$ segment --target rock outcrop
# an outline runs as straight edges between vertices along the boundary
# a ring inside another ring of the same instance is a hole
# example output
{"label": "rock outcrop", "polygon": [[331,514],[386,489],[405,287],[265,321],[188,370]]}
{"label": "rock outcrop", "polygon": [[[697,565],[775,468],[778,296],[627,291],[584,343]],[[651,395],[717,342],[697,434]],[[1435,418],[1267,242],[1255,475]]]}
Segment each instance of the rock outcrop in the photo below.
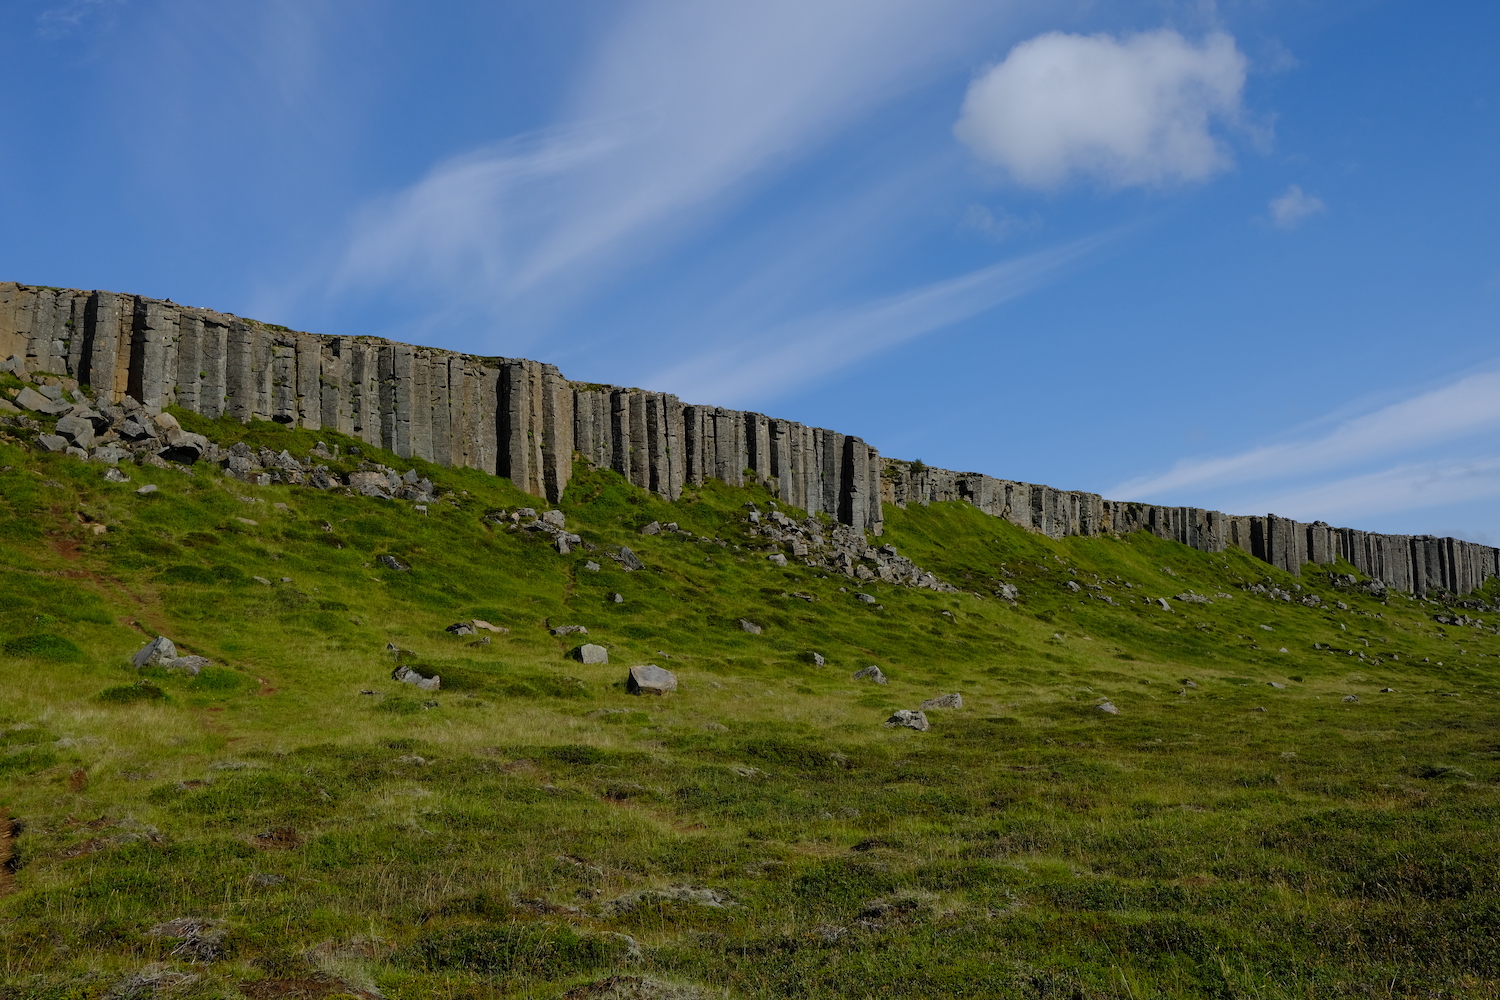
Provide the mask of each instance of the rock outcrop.
{"label": "rock outcrop", "polygon": [[[227,461],[230,472],[254,482],[291,481],[329,489],[327,470],[270,455],[220,455],[211,442],[150,420],[171,404],[211,418],[264,419],[309,429],[330,428],[409,458],[479,469],[510,478],[518,488],[556,503],[568,483],[575,454],[669,500],[711,478],[738,486],[763,485],[782,501],[813,514],[825,514],[864,540],[882,534],[882,505],[958,500],[1049,537],[1146,531],[1212,553],[1233,545],[1295,575],[1305,563],[1329,564],[1342,557],[1392,590],[1465,595],[1500,572],[1500,549],[1450,538],[1378,534],[1283,518],[1105,500],[1102,496],[889,460],[858,437],[755,413],[687,403],[670,394],[569,381],[553,366],[529,360],[461,354],[369,337],[339,337],[302,333],[228,314],[134,295],[0,283],[0,370],[91,386],[95,399],[66,398],[60,385],[21,390],[15,405],[69,421],[41,440],[47,448],[96,457],[101,433],[118,461],[147,441],[155,459]],[[431,485],[371,474],[350,486],[373,495],[421,496]],[[874,573],[885,563],[898,578],[911,569],[894,558],[868,560]],[[575,544],[559,531],[559,552]],[[115,432],[116,417],[135,421]]]}

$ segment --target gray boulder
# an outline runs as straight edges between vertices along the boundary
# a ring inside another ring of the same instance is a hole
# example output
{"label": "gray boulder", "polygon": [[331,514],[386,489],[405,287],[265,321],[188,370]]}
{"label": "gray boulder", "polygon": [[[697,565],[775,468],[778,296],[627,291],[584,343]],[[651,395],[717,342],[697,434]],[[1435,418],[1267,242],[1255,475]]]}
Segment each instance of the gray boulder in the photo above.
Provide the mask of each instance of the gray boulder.
{"label": "gray boulder", "polygon": [[963,701],[961,693],[946,694],[924,701],[921,706],[922,710],[937,709],[959,709],[963,707]]}
{"label": "gray boulder", "polygon": [[446,627],[445,631],[450,634],[461,637],[475,634],[475,630],[471,621],[458,622]]}
{"label": "gray boulder", "polygon": [[618,555],[617,559],[626,571],[638,571],[644,569],[644,564],[640,559],[632,550],[627,547],[622,546]]}
{"label": "gray boulder", "polygon": [[763,630],[761,626],[747,619],[742,618],[738,620],[739,627],[744,631],[751,634],[758,635],[762,634]]}
{"label": "gray boulder", "polygon": [[566,525],[565,520],[565,516],[561,510],[556,509],[552,509],[545,512],[541,515],[541,519],[544,523],[560,530],[565,529]]}
{"label": "gray boulder", "polygon": [[572,651],[573,657],[583,664],[605,664],[609,662],[607,648],[596,644],[583,644]]}
{"label": "gray boulder", "polygon": [[179,427],[174,426],[167,429],[166,434],[167,447],[161,452],[163,459],[189,465],[198,461],[209,449],[209,442],[205,436],[184,431]]}
{"label": "gray boulder", "polygon": [[873,595],[857,592],[853,596],[862,603],[871,604],[876,604],[876,599]]}
{"label": "gray boulder", "polygon": [[94,441],[95,429],[92,421],[80,416],[65,416],[58,420],[56,427],[58,433],[67,437],[78,447],[87,449]]}
{"label": "gray boulder", "polygon": [[651,664],[634,666],[630,668],[627,681],[627,691],[631,694],[653,694],[660,695],[677,690],[677,679],[672,672]]}
{"label": "gray boulder", "polygon": [[70,445],[67,439],[59,435],[51,434],[40,434],[37,439],[37,443],[49,452],[60,453],[66,451]]}
{"label": "gray boulder", "polygon": [[382,565],[389,569],[400,572],[410,571],[410,566],[390,554],[383,554],[378,557],[377,561]]}
{"label": "gray boulder", "polygon": [[1106,701],[1096,706],[1096,710],[1105,714],[1118,715],[1120,710],[1110,702]]}
{"label": "gray boulder", "polygon": [[190,655],[182,657],[178,657],[163,665],[169,670],[183,672],[191,676],[195,676],[199,674],[203,667],[210,665],[211,661],[205,657],[197,655]]}
{"label": "gray boulder", "polygon": [[785,555],[781,553],[776,553],[769,556],[768,559],[771,563],[779,567],[785,567],[787,564],[787,559]]}
{"label": "gray boulder", "polygon": [[601,566],[597,562],[591,561],[587,561],[583,567],[585,571],[597,573],[601,571]]}
{"label": "gray boulder", "polygon": [[820,653],[811,650],[808,655],[809,662],[811,662],[814,666],[821,667],[826,664],[826,660]]}
{"label": "gray boulder", "polygon": [[923,711],[903,710],[898,710],[885,722],[886,726],[892,728],[901,727],[910,728],[917,731],[926,731],[931,727]]}
{"label": "gray boulder", "polygon": [[1357,695],[1351,694],[1343,697],[1341,700],[1346,703],[1356,703],[1360,700]]}
{"label": "gray boulder", "polygon": [[660,535],[662,528],[658,521],[653,521],[639,529],[639,533],[643,535]]}
{"label": "gray boulder", "polygon": [[72,408],[72,404],[50,398],[28,386],[21,389],[14,400],[15,404],[25,409],[50,415],[65,413]]}
{"label": "gray boulder", "polygon": [[158,492],[159,487],[154,484],[147,484],[137,489],[135,492],[140,495],[146,495]]}
{"label": "gray boulder", "polygon": [[877,684],[883,685],[887,684],[887,679],[883,673],[877,665],[871,665],[856,672],[852,675],[852,679],[856,680],[868,678]]}
{"label": "gray boulder", "polygon": [[1017,587],[1010,583],[1002,583],[995,591],[996,595],[1009,602],[1014,603],[1019,599],[1019,591]]}
{"label": "gray boulder", "polygon": [[127,440],[136,441],[155,436],[155,429],[148,419],[138,414],[132,414],[123,421],[119,428],[119,434]]}
{"label": "gray boulder", "polygon": [[565,625],[551,628],[550,631],[553,636],[565,636],[573,634],[578,634],[585,635],[589,634],[587,627],[580,625]]}
{"label": "gray boulder", "polygon": [[117,468],[112,466],[105,470],[104,477],[107,481],[115,483],[126,483],[130,481],[130,477]]}
{"label": "gray boulder", "polygon": [[164,636],[158,636],[150,641],[137,652],[132,659],[132,665],[138,669],[148,666],[164,666],[177,658],[177,653],[174,642]]}
{"label": "gray boulder", "polygon": [[440,689],[441,680],[440,676],[434,676],[430,678],[426,678],[416,671],[403,664],[396,667],[392,673],[392,679],[412,685],[423,691],[435,691]]}

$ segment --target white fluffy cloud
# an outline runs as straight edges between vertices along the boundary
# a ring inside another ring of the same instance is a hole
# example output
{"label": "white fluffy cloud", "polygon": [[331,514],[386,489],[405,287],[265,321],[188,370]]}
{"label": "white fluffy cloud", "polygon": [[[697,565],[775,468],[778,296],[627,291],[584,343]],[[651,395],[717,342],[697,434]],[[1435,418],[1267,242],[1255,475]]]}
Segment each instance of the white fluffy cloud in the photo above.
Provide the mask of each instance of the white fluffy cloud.
{"label": "white fluffy cloud", "polygon": [[1006,58],[972,82],[954,133],[981,157],[1006,169],[1019,183],[1040,188],[1056,187],[1075,176],[1091,176],[1116,187],[1202,180],[1229,165],[1229,154],[1209,128],[1215,120],[1233,121],[1239,116],[1247,62],[1230,36],[1215,32],[1196,45],[1174,31],[1164,29],[1119,39],[1103,34],[1087,36],[1050,32],[1015,46]]}
{"label": "white fluffy cloud", "polygon": [[1279,229],[1293,229],[1307,217],[1326,211],[1326,206],[1320,198],[1307,194],[1297,184],[1292,184],[1282,195],[1270,201],[1269,208],[1272,221]]}

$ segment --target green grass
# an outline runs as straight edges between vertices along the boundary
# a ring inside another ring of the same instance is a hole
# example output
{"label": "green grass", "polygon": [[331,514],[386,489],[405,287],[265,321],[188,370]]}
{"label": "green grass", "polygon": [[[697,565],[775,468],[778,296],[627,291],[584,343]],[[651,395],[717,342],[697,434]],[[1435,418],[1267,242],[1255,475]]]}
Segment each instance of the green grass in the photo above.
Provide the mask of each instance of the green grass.
{"label": "green grass", "polygon": [[[542,504],[493,476],[408,463],[361,444],[363,456],[428,475],[448,492],[423,515],[410,504],[237,483],[214,472],[128,468],[132,483],[108,484],[99,467],[0,443],[0,774],[4,808],[21,822],[14,893],[0,899],[0,997],[96,997],[153,961],[200,977],[163,995],[239,997],[250,982],[327,975],[398,998],[553,997],[577,983],[628,971],[736,997],[1490,997],[1500,988],[1500,865],[1495,632],[1433,622],[1439,605],[1334,586],[1345,565],[1285,575],[1236,550],[1210,555],[1150,537],[1046,540],[958,503],[887,511],[886,542],[967,593],[917,591],[770,564],[744,529],[743,505],[769,496],[712,483],[669,505],[608,473],[579,468],[562,505],[571,528],[597,549],[560,557],[543,539],[498,528],[487,513]],[[195,966],[146,929],[181,915],[222,921],[224,958]],[[191,429],[298,454],[335,435],[178,416]],[[156,633],[215,662],[196,677],[129,669],[129,656]],[[625,667],[649,661],[677,672],[681,690],[658,700],[624,693]],[[931,712],[929,733],[884,728],[889,711],[960,690],[965,708]],[[414,652],[408,663],[445,681],[435,694],[392,682],[387,642]],[[606,667],[566,659],[580,638],[549,635],[556,624],[583,624],[611,653]],[[442,630],[471,616],[511,629],[481,646]],[[1260,583],[1323,599],[1320,608],[1274,600],[1243,588]],[[652,519],[728,544],[637,534]],[[648,567],[626,574],[605,553],[626,543]],[[849,679],[873,662],[891,679],[884,688]],[[990,595],[1001,581],[1021,588],[1018,607]],[[705,905],[677,888],[710,889],[727,905]],[[394,573],[376,560],[388,552],[413,568]],[[1191,589],[1213,604],[1174,600]]]}

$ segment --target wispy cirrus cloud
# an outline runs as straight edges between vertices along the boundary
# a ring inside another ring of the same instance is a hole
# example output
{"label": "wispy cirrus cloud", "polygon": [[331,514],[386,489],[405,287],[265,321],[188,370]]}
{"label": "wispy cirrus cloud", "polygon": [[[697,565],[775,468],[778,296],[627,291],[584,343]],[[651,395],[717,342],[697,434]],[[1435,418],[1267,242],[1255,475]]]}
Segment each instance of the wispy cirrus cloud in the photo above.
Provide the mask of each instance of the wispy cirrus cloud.
{"label": "wispy cirrus cloud", "polygon": [[935,70],[964,43],[967,32],[1020,4],[988,5],[965,0],[767,0],[755,3],[704,4],[691,0],[648,0],[633,7],[584,72],[555,129],[524,139],[480,148],[438,165],[410,188],[370,203],[359,213],[332,276],[335,290],[353,290],[399,282],[522,308],[570,303],[712,220],[763,177],[825,143],[848,124]]}
{"label": "wispy cirrus cloud", "polygon": [[959,322],[1029,292],[1112,237],[1101,235],[1003,262],[845,310],[823,312],[763,330],[738,334],[729,346],[705,352],[687,362],[661,371],[650,382],[662,386],[691,386],[695,397],[737,405],[786,393],[893,346]]}
{"label": "wispy cirrus cloud", "polygon": [[1468,376],[1364,414],[1336,421],[1331,429],[1308,438],[1254,447],[1231,456],[1185,459],[1166,472],[1117,484],[1111,494],[1126,499],[1181,498],[1212,493],[1227,496],[1236,510],[1273,510],[1293,516],[1331,517],[1341,513],[1387,512],[1492,495],[1497,460],[1483,454],[1410,461],[1416,451],[1427,452],[1500,427],[1500,371],[1487,371]]}

